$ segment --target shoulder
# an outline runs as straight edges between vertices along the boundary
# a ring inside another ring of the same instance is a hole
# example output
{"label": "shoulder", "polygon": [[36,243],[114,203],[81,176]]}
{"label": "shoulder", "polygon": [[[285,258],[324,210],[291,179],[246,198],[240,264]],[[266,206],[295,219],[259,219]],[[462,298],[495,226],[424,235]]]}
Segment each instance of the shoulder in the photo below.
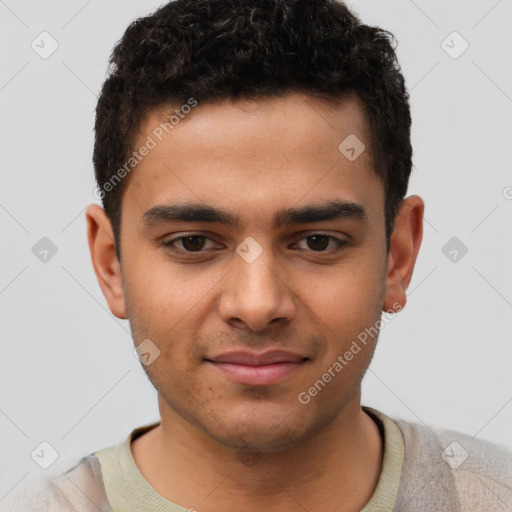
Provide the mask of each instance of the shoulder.
{"label": "shoulder", "polygon": [[80,459],[77,464],[65,472],[37,478],[24,486],[12,497],[2,504],[1,512],[95,512],[112,512],[105,491],[100,466],[98,460],[94,455],[90,454]]}
{"label": "shoulder", "polygon": [[395,423],[401,431],[404,441],[405,454],[402,474],[405,486],[416,490],[417,499],[429,502],[434,495],[441,496],[440,502],[450,501],[459,510],[484,511],[512,510],[512,451],[507,447],[452,430],[427,426],[395,419]]}

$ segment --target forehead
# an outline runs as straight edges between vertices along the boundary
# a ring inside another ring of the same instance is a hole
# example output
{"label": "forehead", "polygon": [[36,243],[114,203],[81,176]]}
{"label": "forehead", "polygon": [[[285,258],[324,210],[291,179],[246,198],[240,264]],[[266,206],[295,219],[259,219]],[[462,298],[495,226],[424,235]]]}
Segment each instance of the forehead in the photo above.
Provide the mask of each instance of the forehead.
{"label": "forehead", "polygon": [[[136,150],[151,141],[152,148],[139,162],[133,171],[123,198],[123,209],[135,210],[141,215],[150,208],[159,204],[194,201],[231,209],[238,217],[251,214],[262,221],[267,210],[271,219],[276,211],[286,205],[312,204],[339,199],[378,208],[383,194],[382,185],[374,170],[370,133],[362,103],[355,94],[334,105],[301,93],[293,93],[284,97],[254,101],[242,100],[238,101],[226,100],[200,104],[190,109],[183,109],[180,116],[174,115],[172,125],[167,122],[180,105],[152,110],[141,124],[135,143]],[[346,145],[355,145],[358,152],[365,147],[356,159],[347,158]]]}

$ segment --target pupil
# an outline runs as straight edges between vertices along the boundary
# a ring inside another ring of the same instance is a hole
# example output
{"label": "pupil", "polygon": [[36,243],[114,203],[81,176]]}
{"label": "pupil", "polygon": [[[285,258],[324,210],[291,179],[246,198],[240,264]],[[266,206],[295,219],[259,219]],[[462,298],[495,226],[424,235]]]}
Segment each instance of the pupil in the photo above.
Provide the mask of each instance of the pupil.
{"label": "pupil", "polygon": [[313,235],[307,238],[315,240],[319,241],[318,240],[318,239],[322,239],[327,243],[321,244],[320,243],[321,247],[311,247],[311,244],[309,244],[310,248],[314,249],[315,250],[320,249],[324,249],[328,246],[328,237],[324,235]]}
{"label": "pupil", "polygon": [[[202,248],[204,244],[204,236],[198,235],[193,235],[185,237],[184,237],[182,242],[184,247],[188,250],[195,251],[193,250],[198,250]],[[197,242],[198,239],[202,239],[202,243],[199,243],[199,247],[197,244],[192,243],[191,246],[188,242],[191,240],[195,240]]]}

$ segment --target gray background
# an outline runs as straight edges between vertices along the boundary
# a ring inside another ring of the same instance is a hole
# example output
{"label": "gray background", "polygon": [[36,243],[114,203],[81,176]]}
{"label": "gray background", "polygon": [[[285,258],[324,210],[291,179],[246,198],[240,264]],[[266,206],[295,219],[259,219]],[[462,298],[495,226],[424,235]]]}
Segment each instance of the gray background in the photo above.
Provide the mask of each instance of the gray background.
{"label": "gray background", "polygon": [[[18,486],[46,472],[31,459],[33,450],[46,440],[60,455],[46,473],[65,469],[80,456],[123,440],[133,428],[158,420],[156,394],[134,355],[128,322],[116,319],[109,311],[94,276],[87,247],[84,209],[95,200],[92,157],[95,98],[105,77],[109,52],[132,20],[157,8],[162,2],[78,0],[60,1],[0,0],[0,116],[1,144],[0,225],[1,229],[0,302],[2,336],[0,426],[0,499]],[[382,26],[397,35],[399,57],[412,99],[414,166],[408,195],[419,194],[426,202],[424,239],[404,310],[383,329],[376,354],[363,384],[363,402],[395,417],[456,430],[512,447],[511,303],[512,206],[511,139],[512,134],[511,1],[360,0],[349,3],[367,24]],[[60,45],[52,55],[43,60],[30,46],[46,30]],[[57,247],[57,253],[42,263],[31,250],[45,236]],[[459,56],[464,40],[450,34],[456,30],[470,46]],[[468,247],[465,256],[460,251],[461,243]],[[455,236],[455,245],[442,249]]]}

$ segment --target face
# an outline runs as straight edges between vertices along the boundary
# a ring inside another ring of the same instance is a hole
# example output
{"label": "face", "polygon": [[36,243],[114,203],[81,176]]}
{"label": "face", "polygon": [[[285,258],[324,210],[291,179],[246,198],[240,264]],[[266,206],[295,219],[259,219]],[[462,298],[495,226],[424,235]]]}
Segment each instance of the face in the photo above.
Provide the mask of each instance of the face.
{"label": "face", "polygon": [[[141,127],[135,147],[142,146],[150,135],[157,143],[141,161],[131,175],[122,201],[121,266],[122,294],[102,287],[114,314],[129,319],[136,345],[150,339],[154,360],[144,368],[159,394],[162,422],[176,416],[225,446],[249,449],[278,450],[309,437],[334,419],[359,392],[361,379],[371,360],[376,340],[369,337],[349,361],[344,356],[365,329],[375,325],[383,309],[394,299],[386,285],[389,262],[386,251],[383,184],[373,169],[368,130],[361,102],[354,96],[343,101],[336,109],[316,98],[296,93],[274,100],[201,103],[160,142],[153,134],[166,112],[162,109],[151,112]],[[352,133],[367,147],[356,159],[349,158],[337,146]],[[315,391],[309,392],[327,371],[332,377]]]}

